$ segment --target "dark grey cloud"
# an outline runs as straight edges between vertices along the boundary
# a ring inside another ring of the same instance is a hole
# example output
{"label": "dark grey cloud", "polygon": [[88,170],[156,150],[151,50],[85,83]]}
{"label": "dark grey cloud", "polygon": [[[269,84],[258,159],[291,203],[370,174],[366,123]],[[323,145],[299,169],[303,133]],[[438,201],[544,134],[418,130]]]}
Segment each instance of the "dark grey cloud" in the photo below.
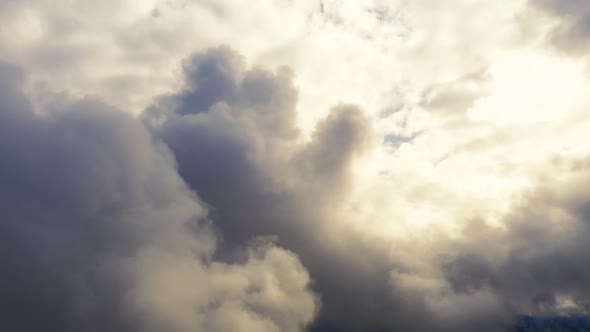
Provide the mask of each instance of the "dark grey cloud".
{"label": "dark grey cloud", "polygon": [[[495,294],[507,313],[522,313],[535,316],[548,317],[564,315],[588,315],[590,307],[588,282],[590,278],[590,270],[587,266],[590,248],[586,239],[590,230],[590,197],[584,189],[590,179],[587,166],[582,169],[576,166],[568,169],[560,169],[561,177],[567,180],[556,180],[549,178],[515,204],[511,213],[506,216],[502,227],[489,226],[481,222],[474,222],[463,232],[464,240],[457,244],[457,255],[445,264],[445,274],[455,291],[466,294],[480,290],[486,290]],[[579,166],[579,161],[571,164]]]}
{"label": "dark grey cloud", "polygon": [[536,0],[529,3],[534,7],[538,8],[552,16],[558,19],[558,23],[549,32],[547,37],[550,42],[567,53],[578,55],[582,55],[587,51],[590,44],[590,5],[587,1],[581,0]]}
{"label": "dark grey cloud", "polygon": [[[124,311],[114,299],[126,282],[113,265],[121,264],[120,259],[130,257],[141,243],[139,238],[145,234],[134,234],[125,229],[131,226],[126,219],[135,214],[143,218],[155,211],[158,205],[164,206],[189,192],[183,192],[180,180],[175,175],[170,162],[151,145],[149,133],[136,121],[97,102],[83,101],[52,106],[60,108],[60,112],[36,114],[31,103],[21,91],[20,82],[24,75],[14,68],[3,65],[0,104],[0,150],[3,157],[0,163],[0,193],[2,264],[1,310],[3,318],[0,323],[5,330],[36,330],[61,331],[80,330],[97,331],[105,328],[115,331],[129,330],[128,321],[122,317]],[[109,255],[119,258],[111,262]],[[163,188],[159,194],[155,188]]]}
{"label": "dark grey cloud", "polygon": [[0,225],[0,329],[18,331],[234,331],[299,331],[314,318],[317,300],[308,290],[309,277],[295,256],[266,240],[244,250],[242,260],[233,265],[211,260],[216,240],[204,206],[178,175],[173,157],[165,145],[156,141],[140,121],[96,100],[71,100],[58,96],[33,101],[24,91],[26,75],[15,68],[3,64],[0,68]]}

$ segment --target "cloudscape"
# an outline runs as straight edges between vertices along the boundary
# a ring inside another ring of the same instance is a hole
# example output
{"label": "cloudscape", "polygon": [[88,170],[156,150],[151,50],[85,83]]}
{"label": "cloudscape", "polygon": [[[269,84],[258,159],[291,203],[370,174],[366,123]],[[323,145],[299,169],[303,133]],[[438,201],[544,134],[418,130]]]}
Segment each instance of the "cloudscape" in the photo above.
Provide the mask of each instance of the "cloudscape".
{"label": "cloudscape", "polygon": [[590,120],[588,94],[590,86],[590,2],[583,0],[298,0],[100,0],[0,0],[0,331],[97,332],[443,332],[590,331]]}

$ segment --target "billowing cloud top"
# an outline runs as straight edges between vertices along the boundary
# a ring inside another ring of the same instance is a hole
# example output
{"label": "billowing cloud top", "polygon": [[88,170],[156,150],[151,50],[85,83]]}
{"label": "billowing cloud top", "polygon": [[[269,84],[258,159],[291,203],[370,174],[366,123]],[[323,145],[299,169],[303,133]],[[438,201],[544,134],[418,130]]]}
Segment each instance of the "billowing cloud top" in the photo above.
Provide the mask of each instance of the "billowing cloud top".
{"label": "billowing cloud top", "polygon": [[551,328],[587,328],[590,305],[590,193],[590,153],[587,91],[590,8],[585,1],[360,1],[260,1],[249,4],[232,1],[0,1],[0,224],[0,331],[111,332],[206,332],[517,331]]}

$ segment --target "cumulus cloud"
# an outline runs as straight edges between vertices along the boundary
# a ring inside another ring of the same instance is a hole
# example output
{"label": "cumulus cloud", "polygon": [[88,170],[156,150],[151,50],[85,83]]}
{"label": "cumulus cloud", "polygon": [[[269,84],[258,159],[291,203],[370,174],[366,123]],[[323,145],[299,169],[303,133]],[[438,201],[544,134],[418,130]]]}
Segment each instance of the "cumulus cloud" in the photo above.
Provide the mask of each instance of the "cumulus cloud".
{"label": "cumulus cloud", "polygon": [[558,1],[554,0],[543,0],[541,1],[531,1],[531,5],[547,13],[557,21],[549,30],[547,34],[547,39],[556,46],[561,49],[567,54],[582,55],[589,47],[588,39],[590,32],[590,7],[587,2],[575,0]]}
{"label": "cumulus cloud", "polygon": [[459,245],[461,254],[448,265],[448,274],[453,285],[462,292],[485,288],[493,290],[509,310],[534,315],[549,315],[588,314],[588,291],[585,280],[590,275],[582,262],[587,260],[587,246],[582,239],[588,233],[588,196],[583,189],[588,180],[587,162],[583,160],[565,164],[557,168],[563,178],[558,180],[548,179],[533,191],[522,198],[503,222],[504,228],[485,227],[481,225],[467,229],[464,234],[465,238]]}
{"label": "cumulus cloud", "polygon": [[216,238],[207,217],[207,209],[177,174],[173,157],[164,145],[155,141],[141,122],[98,101],[54,98],[41,108],[35,108],[22,90],[24,74],[14,67],[2,65],[2,90],[0,98],[1,151],[3,156],[0,166],[2,212],[0,261],[3,265],[0,307],[2,329],[28,331],[40,329],[51,331],[196,331],[301,331],[315,316],[317,299],[308,289],[310,277],[295,255],[265,240],[247,249],[242,260],[233,264],[212,261]]}

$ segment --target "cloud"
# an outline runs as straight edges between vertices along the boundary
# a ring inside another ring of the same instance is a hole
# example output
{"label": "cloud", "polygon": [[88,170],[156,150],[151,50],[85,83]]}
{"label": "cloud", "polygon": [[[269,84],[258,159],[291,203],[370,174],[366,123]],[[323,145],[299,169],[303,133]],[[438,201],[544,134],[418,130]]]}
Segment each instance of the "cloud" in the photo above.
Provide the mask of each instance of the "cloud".
{"label": "cloud", "polygon": [[567,54],[573,54],[582,55],[587,50],[589,45],[590,25],[590,7],[586,1],[572,0],[561,1],[555,0],[544,0],[540,1],[530,1],[531,6],[539,9],[558,21],[548,30],[547,39],[557,47],[561,49]]}
{"label": "cloud", "polygon": [[585,61],[578,56],[584,48],[584,5],[575,1],[502,2],[434,1],[260,1],[253,5],[232,1],[73,1],[0,1],[0,56],[23,69],[2,65],[0,81],[0,259],[7,268],[0,281],[0,309],[7,313],[6,329],[39,330],[38,323],[53,331],[403,331],[506,331],[524,316],[587,315],[586,269],[587,197],[581,187],[587,182],[588,128]]}
{"label": "cloud", "polygon": [[[582,189],[588,181],[588,165],[582,160],[569,162],[555,170],[560,172],[560,180],[549,178],[515,204],[514,208],[506,217],[501,228],[480,225],[471,227],[464,232],[464,239],[458,246],[459,255],[449,263],[447,273],[452,285],[461,292],[470,292],[477,289],[490,289],[502,300],[504,306],[512,311],[532,315],[548,316],[576,314],[588,315],[588,289],[585,281],[590,273],[581,262],[587,261],[588,248],[583,239],[589,231],[589,222],[588,207],[590,203],[588,195]],[[583,165],[574,169],[574,165]]]}
{"label": "cloud", "polygon": [[0,153],[4,156],[0,162],[1,262],[2,266],[0,311],[3,318],[0,324],[5,330],[90,331],[195,331],[300,331],[313,320],[318,302],[309,290],[310,277],[295,255],[266,240],[245,249],[242,259],[231,264],[211,260],[216,246],[216,238],[204,205],[178,175],[173,157],[167,147],[155,140],[141,122],[97,100],[71,100],[58,96],[35,108],[24,90],[25,74],[14,67],[2,65],[0,104]]}

